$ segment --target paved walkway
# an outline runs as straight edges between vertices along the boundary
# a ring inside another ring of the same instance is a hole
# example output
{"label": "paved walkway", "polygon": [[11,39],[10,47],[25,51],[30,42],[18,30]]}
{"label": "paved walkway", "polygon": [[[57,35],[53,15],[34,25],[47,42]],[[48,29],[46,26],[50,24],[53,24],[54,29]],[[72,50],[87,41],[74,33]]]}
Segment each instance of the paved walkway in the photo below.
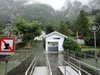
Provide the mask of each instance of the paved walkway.
{"label": "paved walkway", "polygon": [[42,66],[40,67],[35,67],[35,69],[33,75],[48,75],[48,71],[46,66]]}
{"label": "paved walkway", "polygon": [[[35,56],[37,60],[37,64],[36,65],[37,67],[46,66],[46,55],[45,51],[43,47],[43,44],[41,43],[39,43],[38,47],[35,49],[34,47],[34,51],[33,56]],[[53,71],[53,75],[62,75],[62,74],[58,68],[59,64],[58,65],[59,55],[58,53],[48,53],[47,55],[50,62],[52,73]]]}
{"label": "paved walkway", "polygon": [[48,57],[50,62],[53,75],[62,75],[61,71],[58,69],[58,66],[60,66],[58,62],[60,61],[59,56],[63,55],[62,54],[56,53],[48,53]]}

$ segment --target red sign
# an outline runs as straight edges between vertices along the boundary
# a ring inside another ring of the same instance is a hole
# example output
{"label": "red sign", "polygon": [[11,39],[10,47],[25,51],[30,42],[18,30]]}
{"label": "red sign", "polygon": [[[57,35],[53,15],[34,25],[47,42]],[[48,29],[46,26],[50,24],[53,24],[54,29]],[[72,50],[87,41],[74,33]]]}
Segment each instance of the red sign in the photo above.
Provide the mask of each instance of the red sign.
{"label": "red sign", "polygon": [[14,50],[15,40],[14,38],[0,38],[0,54],[3,55],[10,55],[14,54]]}

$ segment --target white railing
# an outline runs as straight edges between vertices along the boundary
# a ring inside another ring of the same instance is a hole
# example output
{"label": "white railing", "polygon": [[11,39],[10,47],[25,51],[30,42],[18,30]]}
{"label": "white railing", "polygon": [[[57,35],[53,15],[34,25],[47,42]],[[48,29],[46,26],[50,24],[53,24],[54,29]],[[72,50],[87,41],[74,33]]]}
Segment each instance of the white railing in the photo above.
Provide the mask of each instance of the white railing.
{"label": "white railing", "polygon": [[32,61],[25,73],[25,75],[32,75],[36,64],[36,56]]}
{"label": "white railing", "polygon": [[[71,57],[68,57],[68,62],[66,63],[68,63],[72,66],[73,66],[82,72],[86,74],[84,75],[93,75],[91,74],[85,70],[83,69],[79,66],[78,66],[75,64],[71,62],[70,63],[70,59],[74,59],[72,60],[75,61],[79,62],[80,61],[76,59]],[[66,61],[65,60],[65,62],[66,62]],[[80,66],[80,63],[79,64]]]}
{"label": "white railing", "polygon": [[48,75],[52,75],[52,72],[49,60],[47,54],[46,55],[46,62],[48,71]]}
{"label": "white railing", "polygon": [[64,60],[65,59],[60,58],[65,64],[64,63],[65,66],[63,66],[61,62],[57,62],[63,67],[64,71],[64,75],[66,75],[66,72],[70,75],[72,74],[70,72],[66,70],[66,66],[72,67],[70,68],[74,69],[79,75],[81,75],[81,74],[80,70],[76,68],[69,63]]}
{"label": "white railing", "polygon": [[83,66],[85,67],[90,70],[91,70],[91,74],[92,75],[92,73],[95,73],[100,74],[100,69],[97,67],[91,65],[83,61],[81,61],[82,57],[80,57],[74,54],[77,54],[75,53],[82,55],[83,55],[83,56],[85,60],[87,56],[94,58],[94,56],[89,54],[76,52],[74,51],[69,51],[72,53],[67,52],[66,51],[64,56],[68,58],[68,62],[71,64],[76,66],[75,63],[76,63],[78,68],[82,70],[81,71],[88,75],[89,75],[85,69],[81,67],[81,65],[85,65]]}
{"label": "white railing", "polygon": [[70,72],[66,70],[66,64],[65,66],[63,65],[59,62],[58,62],[60,66],[62,66],[64,70],[64,75],[66,75],[66,72],[70,75],[72,74]]}
{"label": "white railing", "polygon": [[[81,61],[71,57],[69,57],[69,61],[71,60],[76,61],[81,67],[81,64],[88,67],[93,70],[96,70],[100,72],[100,69],[93,66]],[[72,63],[72,64],[73,64],[74,63]],[[71,62],[70,62],[70,63],[71,63]]]}

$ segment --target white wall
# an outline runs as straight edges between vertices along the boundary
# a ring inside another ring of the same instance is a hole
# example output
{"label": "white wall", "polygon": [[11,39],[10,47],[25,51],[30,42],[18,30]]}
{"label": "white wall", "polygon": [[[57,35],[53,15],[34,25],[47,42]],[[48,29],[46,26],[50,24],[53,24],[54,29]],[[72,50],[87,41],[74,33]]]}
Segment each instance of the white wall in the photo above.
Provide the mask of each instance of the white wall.
{"label": "white wall", "polygon": [[79,43],[81,45],[85,45],[85,43],[84,39],[76,39],[77,43]]}
{"label": "white wall", "polygon": [[[46,48],[45,48],[47,52],[48,50],[48,42],[58,42],[58,46],[59,50],[58,49],[59,52],[64,50],[63,45],[64,37],[57,34],[53,34],[47,37],[46,38],[45,43],[46,41],[46,46],[45,44]],[[55,38],[61,38],[59,39],[53,39]]]}

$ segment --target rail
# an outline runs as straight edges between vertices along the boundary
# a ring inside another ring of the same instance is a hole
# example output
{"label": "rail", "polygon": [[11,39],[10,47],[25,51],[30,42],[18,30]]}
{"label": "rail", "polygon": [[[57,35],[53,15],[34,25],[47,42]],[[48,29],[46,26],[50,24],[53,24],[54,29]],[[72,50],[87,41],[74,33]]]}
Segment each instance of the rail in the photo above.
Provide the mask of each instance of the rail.
{"label": "rail", "polygon": [[100,69],[93,66],[81,61],[71,57],[69,57],[69,62],[71,58],[72,60],[77,62],[78,63],[86,66],[94,70],[96,70],[100,71]]}
{"label": "rail", "polygon": [[32,75],[33,72],[36,64],[36,56],[32,61],[25,73],[25,75]]}
{"label": "rail", "polygon": [[[81,68],[81,63],[79,62],[80,61],[72,57],[68,57],[67,55],[68,61],[69,63],[80,70],[82,72],[86,74],[84,75],[93,75],[91,74],[85,70]],[[74,62],[76,61],[77,62],[79,66],[78,66],[74,63],[71,62],[73,61]],[[72,59],[72,61],[70,60]]]}
{"label": "rail", "polygon": [[64,75],[66,75],[66,72],[70,75],[72,74],[70,72],[66,70],[66,65],[64,66],[59,62],[58,62],[60,66],[62,66],[64,70]]}
{"label": "rail", "polygon": [[[98,67],[93,66],[83,61],[81,61],[82,57],[80,57],[75,54],[83,55],[84,59],[89,58],[87,56],[89,56],[91,57],[94,58],[94,56],[93,55],[87,54],[86,53],[79,53],[79,52],[70,51],[71,53],[69,53],[69,51],[68,52],[64,52],[64,56],[68,58],[68,61],[70,64],[75,65],[77,64],[78,67],[81,69],[82,72],[86,74],[90,75],[88,74],[90,72],[91,73],[91,75],[93,74],[97,74],[97,75],[100,74],[100,69]],[[90,71],[87,73],[86,69],[88,69]],[[83,66],[85,66],[83,67]],[[86,67],[84,68],[84,67]]]}
{"label": "rail", "polygon": [[67,65],[73,69],[80,75],[81,75],[81,74],[80,70],[79,70],[73,66],[69,63],[65,61],[65,60],[60,57],[60,58],[65,64],[65,66],[62,65],[61,62],[57,62],[62,66],[63,66],[64,72],[65,74],[63,75],[66,75],[66,72],[70,75],[72,74],[70,72],[66,70],[66,65]]}
{"label": "rail", "polygon": [[[85,58],[89,57],[94,58],[96,57],[94,56],[92,52],[92,54],[88,54],[84,52],[78,52],[72,51],[68,51],[63,53],[66,54],[79,59]],[[79,57],[75,54],[81,55],[81,57]]]}
{"label": "rail", "polygon": [[46,59],[47,63],[46,61],[48,71],[48,75],[52,75],[52,72],[49,60],[47,54],[46,55]]}

